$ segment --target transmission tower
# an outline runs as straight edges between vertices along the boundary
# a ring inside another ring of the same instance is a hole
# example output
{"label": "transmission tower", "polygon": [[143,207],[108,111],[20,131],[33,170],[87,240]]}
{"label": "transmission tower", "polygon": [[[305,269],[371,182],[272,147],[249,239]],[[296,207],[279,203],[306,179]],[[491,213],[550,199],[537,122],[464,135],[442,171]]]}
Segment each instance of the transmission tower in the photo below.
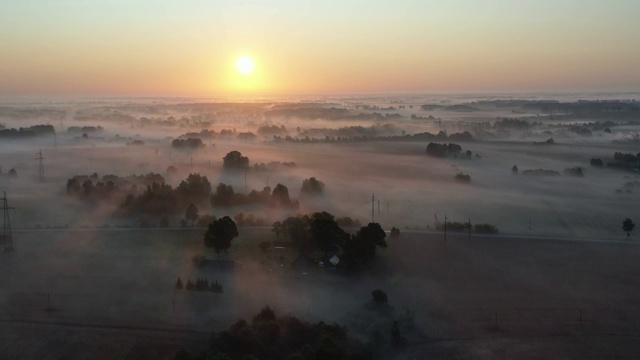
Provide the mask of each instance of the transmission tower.
{"label": "transmission tower", "polygon": [[44,168],[43,160],[44,160],[41,149],[37,154],[37,157],[34,159],[38,160],[39,164],[39,181],[43,182],[45,181]]}
{"label": "transmission tower", "polygon": [[4,252],[12,252],[16,250],[13,245],[9,209],[7,198],[5,190],[4,196],[1,200],[3,201],[3,223],[2,238],[2,242],[4,246]]}

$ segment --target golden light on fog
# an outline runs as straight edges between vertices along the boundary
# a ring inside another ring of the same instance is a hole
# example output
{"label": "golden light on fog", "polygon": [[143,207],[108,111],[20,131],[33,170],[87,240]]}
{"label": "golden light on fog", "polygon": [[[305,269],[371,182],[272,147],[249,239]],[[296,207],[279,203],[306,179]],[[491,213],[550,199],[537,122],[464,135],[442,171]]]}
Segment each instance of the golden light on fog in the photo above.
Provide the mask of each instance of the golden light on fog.
{"label": "golden light on fog", "polygon": [[249,75],[253,72],[255,67],[253,61],[250,57],[246,56],[241,56],[236,62],[236,67],[240,74],[245,75]]}

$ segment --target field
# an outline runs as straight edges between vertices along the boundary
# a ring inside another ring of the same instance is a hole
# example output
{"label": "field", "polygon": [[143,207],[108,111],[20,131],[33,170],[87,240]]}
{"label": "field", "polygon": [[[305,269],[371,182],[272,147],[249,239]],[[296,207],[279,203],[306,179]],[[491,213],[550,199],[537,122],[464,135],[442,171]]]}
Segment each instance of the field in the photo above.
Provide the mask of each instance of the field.
{"label": "field", "polygon": [[[256,247],[257,241],[273,236],[265,229],[243,229],[227,257],[237,262],[236,270],[223,270],[210,265],[198,270],[190,257],[203,253],[215,261],[216,255],[203,248],[201,229],[154,230],[85,230],[69,231],[23,231],[15,234],[17,252],[1,254],[0,275],[1,357],[12,359],[48,358],[82,359],[98,349],[102,357],[127,359],[170,358],[179,347],[203,348],[209,332],[224,329],[238,317],[248,317],[267,303],[281,313],[289,313],[307,319],[352,323],[354,313],[369,301],[371,289],[384,288],[395,311],[415,310],[415,322],[420,335],[395,356],[401,360],[440,354],[449,358],[467,359],[552,357],[557,358],[634,358],[639,349],[636,341],[640,328],[640,271],[636,265],[640,247],[632,242],[557,240],[528,238],[449,235],[445,243],[441,233],[405,232],[383,252],[378,266],[368,275],[347,277],[317,268],[304,275],[279,261],[281,249],[264,255]],[[178,275],[184,280],[205,277],[223,284],[224,294],[191,292],[173,289]]]}
{"label": "field", "polygon": [[[340,98],[311,102],[202,103],[160,100],[10,104],[0,110],[0,119],[5,129],[0,155],[0,189],[8,195],[16,252],[0,254],[0,359],[115,359],[170,359],[182,346],[194,352],[206,348],[211,332],[225,329],[239,318],[250,318],[264,306],[311,321],[339,322],[364,343],[388,344],[393,320],[399,319],[406,344],[401,349],[382,344],[376,350],[380,358],[421,359],[430,357],[458,359],[529,358],[636,358],[640,348],[635,340],[640,333],[640,248],[635,231],[628,235],[620,229],[624,218],[638,219],[640,190],[637,103],[633,100],[580,102],[569,96],[546,105],[526,100],[507,102],[470,97]],[[278,246],[264,252],[257,244],[275,239],[270,226],[289,217],[322,211],[353,219],[363,225],[376,221],[387,231],[398,227],[402,235],[377,255],[371,269],[348,276],[333,268],[291,266],[299,252]],[[200,215],[259,219],[264,226],[242,226],[228,253],[218,256],[202,242],[205,229],[182,225],[188,203],[196,203]],[[495,225],[498,234],[446,234],[437,231],[445,221]],[[252,202],[217,203],[212,200],[220,183],[232,186],[245,200],[253,189],[269,195]],[[212,187],[194,197],[176,189],[191,173],[205,176]],[[179,277],[184,284],[202,279],[221,284],[224,293],[187,291],[174,288]],[[164,195],[152,192],[141,176],[153,172],[170,188]],[[235,171],[224,166],[224,157],[235,150],[250,160]],[[371,291],[382,288],[389,296],[389,308],[372,307]],[[303,193],[302,184],[313,176],[325,186],[320,194]],[[270,190],[283,184],[296,205],[279,201]],[[426,155],[431,142],[460,149],[451,153]],[[158,203],[154,208],[126,204],[126,196]],[[205,267],[194,266],[193,256],[206,255]],[[35,156],[41,150],[44,156],[42,174]],[[622,170],[616,152],[628,153]],[[591,166],[591,158],[602,159],[602,167]],[[454,179],[458,174],[471,181],[462,183]],[[548,111],[544,106],[576,110]],[[200,144],[187,149],[179,141]],[[29,135],[31,125],[43,133]]]}

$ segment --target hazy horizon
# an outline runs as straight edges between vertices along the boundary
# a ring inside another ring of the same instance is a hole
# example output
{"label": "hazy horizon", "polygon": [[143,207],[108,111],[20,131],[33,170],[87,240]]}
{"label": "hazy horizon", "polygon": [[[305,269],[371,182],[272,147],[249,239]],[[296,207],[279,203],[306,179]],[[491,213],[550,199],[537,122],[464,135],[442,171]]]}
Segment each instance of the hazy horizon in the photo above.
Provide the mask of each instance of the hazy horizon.
{"label": "hazy horizon", "polygon": [[[381,94],[446,93],[579,92],[640,92],[640,51],[630,43],[640,32],[635,14],[640,13],[640,4],[631,2],[602,3],[597,1],[530,1],[517,3],[495,0],[480,4],[469,0],[455,2],[379,1],[316,1],[300,3],[287,0],[272,1],[226,1],[214,2],[188,1],[177,4],[167,1],[111,2],[107,4],[75,1],[0,2],[0,32],[3,36],[0,94],[4,96],[194,97]],[[255,64],[255,71],[246,76],[234,70],[234,63],[240,56],[249,56]]]}

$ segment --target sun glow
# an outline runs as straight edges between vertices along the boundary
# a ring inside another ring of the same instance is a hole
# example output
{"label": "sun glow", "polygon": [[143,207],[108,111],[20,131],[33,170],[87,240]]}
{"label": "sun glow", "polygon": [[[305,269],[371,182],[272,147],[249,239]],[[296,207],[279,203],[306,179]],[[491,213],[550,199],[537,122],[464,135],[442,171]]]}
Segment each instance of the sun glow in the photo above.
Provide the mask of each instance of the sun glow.
{"label": "sun glow", "polygon": [[243,75],[248,75],[254,72],[254,64],[253,60],[249,57],[248,56],[244,56],[239,58],[236,62],[236,67],[239,72]]}

